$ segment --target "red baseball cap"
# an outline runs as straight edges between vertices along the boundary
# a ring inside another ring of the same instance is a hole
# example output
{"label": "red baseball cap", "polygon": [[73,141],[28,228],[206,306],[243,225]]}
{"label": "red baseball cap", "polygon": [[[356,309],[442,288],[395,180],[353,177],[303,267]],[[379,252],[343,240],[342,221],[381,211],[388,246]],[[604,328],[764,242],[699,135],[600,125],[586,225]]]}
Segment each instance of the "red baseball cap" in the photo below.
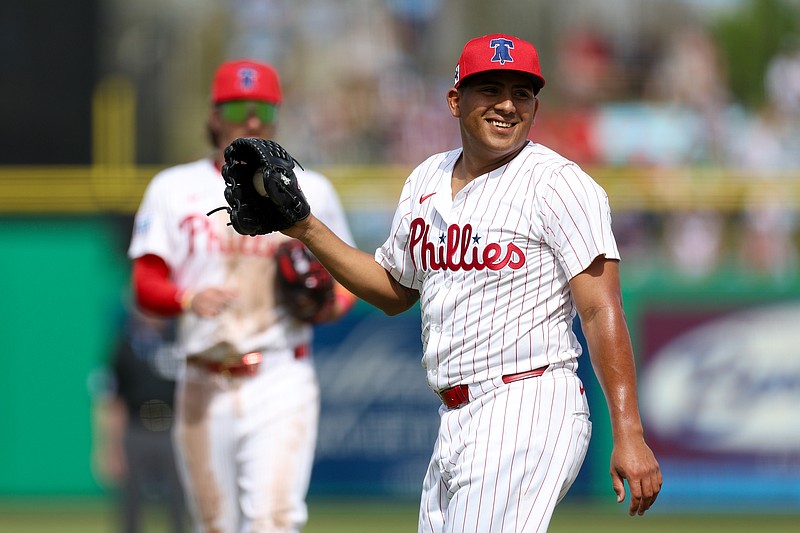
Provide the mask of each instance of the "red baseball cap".
{"label": "red baseball cap", "polygon": [[251,60],[236,60],[226,62],[219,66],[213,78],[211,93],[212,100],[214,104],[232,100],[253,100],[262,101],[274,104],[280,104],[282,99],[279,77],[276,70],[269,65]]}
{"label": "red baseball cap", "polygon": [[469,40],[464,47],[455,70],[454,87],[458,88],[462,81],[472,76],[483,72],[499,70],[519,72],[528,75],[533,78],[538,90],[545,86],[545,80],[541,74],[538,53],[532,44],[516,37],[504,34],[491,34]]}

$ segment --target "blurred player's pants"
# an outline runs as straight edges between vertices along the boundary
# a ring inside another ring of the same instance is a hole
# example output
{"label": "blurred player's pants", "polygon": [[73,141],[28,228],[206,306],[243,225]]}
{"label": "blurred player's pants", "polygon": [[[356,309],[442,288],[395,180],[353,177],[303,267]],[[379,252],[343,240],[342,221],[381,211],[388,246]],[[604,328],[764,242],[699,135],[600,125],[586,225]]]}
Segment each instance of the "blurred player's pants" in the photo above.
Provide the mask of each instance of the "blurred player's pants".
{"label": "blurred player's pants", "polygon": [[315,449],[320,405],[319,386],[311,357],[296,358],[294,351],[265,353],[256,375],[249,376],[227,376],[192,365],[187,366],[185,378],[178,382],[175,437],[185,490],[198,531],[221,533],[237,533],[253,531],[297,533],[307,521],[306,495],[310,481]]}

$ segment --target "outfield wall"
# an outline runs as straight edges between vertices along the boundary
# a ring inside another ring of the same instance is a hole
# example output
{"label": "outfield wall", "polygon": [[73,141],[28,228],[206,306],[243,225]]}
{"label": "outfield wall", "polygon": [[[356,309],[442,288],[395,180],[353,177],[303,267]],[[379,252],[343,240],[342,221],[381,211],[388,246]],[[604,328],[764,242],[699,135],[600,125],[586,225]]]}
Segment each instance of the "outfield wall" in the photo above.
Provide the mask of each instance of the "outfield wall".
{"label": "outfield wall", "polygon": [[[733,506],[800,510],[800,418],[795,413],[800,401],[800,285],[797,280],[754,279],[731,270],[698,282],[657,270],[643,272],[625,263],[623,270],[625,305],[638,358],[642,407],[649,438],[664,468],[666,480],[662,501],[665,508]],[[5,216],[0,224],[0,272],[4,298],[0,313],[0,349],[5,365],[0,377],[0,414],[6,426],[0,433],[0,496],[81,495],[101,492],[90,470],[92,385],[114,340],[128,292],[127,216],[70,216]],[[323,393],[323,412],[318,453],[311,490],[313,494],[350,493],[416,495],[436,431],[438,401],[425,384],[420,364],[417,308],[391,319],[362,303],[341,323],[318,328],[316,353]],[[591,450],[573,494],[611,499],[607,470],[610,433],[601,394],[585,356],[580,369],[592,404],[594,433]],[[380,218],[379,213],[360,213],[350,217]]]}

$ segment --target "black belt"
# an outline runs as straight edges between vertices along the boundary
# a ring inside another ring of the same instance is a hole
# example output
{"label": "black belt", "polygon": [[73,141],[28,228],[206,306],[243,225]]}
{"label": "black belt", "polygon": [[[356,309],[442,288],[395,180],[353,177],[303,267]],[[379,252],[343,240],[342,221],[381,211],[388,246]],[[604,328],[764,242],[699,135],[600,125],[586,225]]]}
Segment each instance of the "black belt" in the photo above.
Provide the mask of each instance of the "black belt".
{"label": "black belt", "polygon": [[[469,401],[469,385],[457,385],[437,392],[443,403],[449,409],[456,409],[466,405]],[[542,367],[528,371],[512,374],[502,376],[502,381],[507,384],[516,381],[533,377],[540,377],[550,365],[546,365]]]}

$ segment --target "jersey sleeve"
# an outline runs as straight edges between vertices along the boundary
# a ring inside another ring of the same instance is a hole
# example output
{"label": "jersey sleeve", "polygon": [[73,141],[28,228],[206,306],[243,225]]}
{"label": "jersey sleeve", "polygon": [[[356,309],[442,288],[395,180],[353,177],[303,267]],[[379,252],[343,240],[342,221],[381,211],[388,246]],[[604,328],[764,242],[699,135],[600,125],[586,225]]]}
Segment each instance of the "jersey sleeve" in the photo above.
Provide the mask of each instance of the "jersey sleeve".
{"label": "jersey sleeve", "polygon": [[175,256],[177,249],[171,241],[171,236],[177,229],[176,224],[171,222],[172,213],[168,201],[171,196],[165,188],[165,181],[162,174],[157,174],[146,188],[142,201],[135,216],[132,239],[127,253],[131,259],[135,259],[150,254],[160,257],[173,269],[177,260]]}
{"label": "jersey sleeve", "polygon": [[545,239],[555,254],[570,279],[585,270],[598,256],[604,256],[609,259],[619,259],[619,251],[612,231],[611,214],[606,191],[576,165],[568,164],[556,170],[545,184],[540,207],[545,223]]}
{"label": "jersey sleeve", "polygon": [[412,260],[411,253],[408,247],[412,206],[413,189],[412,182],[413,174],[405,182],[397,208],[394,215],[389,235],[386,241],[375,251],[375,260],[388,271],[390,275],[402,285],[419,291],[422,285],[422,280]]}

